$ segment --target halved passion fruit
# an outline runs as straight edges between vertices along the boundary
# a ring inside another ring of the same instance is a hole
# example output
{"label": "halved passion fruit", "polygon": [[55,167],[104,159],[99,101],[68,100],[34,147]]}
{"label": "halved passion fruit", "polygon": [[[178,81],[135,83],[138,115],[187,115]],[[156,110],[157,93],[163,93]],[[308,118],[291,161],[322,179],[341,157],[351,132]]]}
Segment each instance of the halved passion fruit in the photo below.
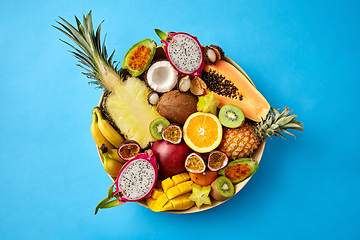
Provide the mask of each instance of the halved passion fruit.
{"label": "halved passion fruit", "polygon": [[162,139],[174,144],[178,144],[181,142],[182,138],[182,129],[180,125],[174,123],[169,125],[161,132]]}
{"label": "halved passion fruit", "polygon": [[123,159],[127,161],[133,159],[139,152],[140,154],[141,149],[140,145],[135,141],[131,140],[125,140],[119,145],[118,150],[118,155]]}
{"label": "halved passion fruit", "polygon": [[217,171],[225,167],[228,163],[228,158],[226,154],[220,151],[215,150],[211,152],[210,152],[208,156],[208,160],[207,164],[208,168],[212,171]]}
{"label": "halved passion fruit", "polygon": [[185,167],[188,172],[195,173],[202,173],[205,171],[206,167],[206,165],[203,159],[199,154],[195,153],[190,153],[192,154],[189,154],[185,161]]}

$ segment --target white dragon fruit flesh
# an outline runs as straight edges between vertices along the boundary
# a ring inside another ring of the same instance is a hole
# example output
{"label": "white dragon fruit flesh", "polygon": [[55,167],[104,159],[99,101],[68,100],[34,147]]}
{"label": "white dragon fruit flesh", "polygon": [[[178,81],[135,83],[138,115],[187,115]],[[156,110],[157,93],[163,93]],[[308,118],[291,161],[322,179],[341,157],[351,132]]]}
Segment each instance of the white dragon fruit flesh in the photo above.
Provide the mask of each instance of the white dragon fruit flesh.
{"label": "white dragon fruit flesh", "polygon": [[178,32],[180,33],[168,33],[167,35],[163,32],[161,30],[155,29],[157,35],[161,38],[161,42],[164,44],[163,47],[168,59],[172,65],[180,74],[194,76],[201,76],[201,73],[204,66],[204,57],[203,53],[202,48],[197,38],[186,33]]}
{"label": "white dragon fruit flesh", "polygon": [[113,194],[118,200],[126,202],[138,201],[145,198],[148,198],[152,192],[155,186],[157,178],[158,172],[158,168],[156,159],[151,150],[147,151],[147,152],[139,154],[133,159],[126,162],[119,173],[117,178],[115,182],[116,190]]}

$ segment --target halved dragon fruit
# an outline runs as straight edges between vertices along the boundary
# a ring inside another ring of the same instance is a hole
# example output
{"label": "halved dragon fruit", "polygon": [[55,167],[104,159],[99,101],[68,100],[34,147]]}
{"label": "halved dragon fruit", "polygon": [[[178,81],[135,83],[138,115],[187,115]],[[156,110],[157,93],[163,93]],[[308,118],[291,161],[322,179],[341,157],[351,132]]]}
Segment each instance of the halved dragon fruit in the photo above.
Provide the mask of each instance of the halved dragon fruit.
{"label": "halved dragon fruit", "polygon": [[158,168],[156,159],[151,150],[147,151],[147,152],[139,154],[133,159],[125,163],[118,176],[115,182],[116,190],[112,195],[121,201],[138,201],[145,198],[148,198],[152,192],[155,186],[157,178],[158,173]]}
{"label": "halved dragon fruit", "polygon": [[162,43],[164,44],[163,47],[168,59],[172,65],[180,74],[194,76],[201,76],[201,73],[204,66],[204,57],[203,53],[202,48],[197,38],[186,33],[178,32],[180,33],[168,33],[166,34],[159,29],[155,29],[155,31],[160,38]]}

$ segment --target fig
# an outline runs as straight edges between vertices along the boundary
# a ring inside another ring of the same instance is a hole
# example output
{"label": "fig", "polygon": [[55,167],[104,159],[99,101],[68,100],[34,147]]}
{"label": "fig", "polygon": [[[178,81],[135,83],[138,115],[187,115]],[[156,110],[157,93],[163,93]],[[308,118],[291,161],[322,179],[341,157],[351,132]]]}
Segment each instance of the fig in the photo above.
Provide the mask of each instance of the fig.
{"label": "fig", "polygon": [[177,124],[171,124],[165,128],[162,132],[161,134],[162,138],[163,139],[169,142],[174,144],[178,144],[181,142],[182,136],[182,127]]}
{"label": "fig", "polygon": [[186,158],[192,151],[183,141],[178,144],[173,144],[167,141],[163,140],[156,140],[151,147],[151,148],[158,162],[159,166],[159,179],[164,179],[168,177],[172,176],[185,171],[185,162]]}
{"label": "fig", "polygon": [[183,125],[188,117],[193,113],[197,112],[196,106],[198,101],[196,96],[188,92],[183,93],[178,90],[174,90],[164,94],[161,96],[157,105],[157,110],[159,114],[167,119],[173,123],[177,123]]}
{"label": "fig", "polygon": [[186,159],[185,163],[185,167],[188,172],[195,173],[202,173],[205,171],[206,167],[205,163],[203,159],[199,154],[195,153],[191,153]]}
{"label": "fig", "polygon": [[140,154],[141,148],[140,146],[136,141],[132,140],[125,140],[119,145],[118,150],[118,155],[123,159],[127,161],[133,159],[139,152]]}
{"label": "fig", "polygon": [[208,160],[207,164],[208,168],[212,171],[217,171],[225,167],[228,163],[228,158],[226,154],[220,151],[215,150],[211,152],[210,152],[208,156]]}

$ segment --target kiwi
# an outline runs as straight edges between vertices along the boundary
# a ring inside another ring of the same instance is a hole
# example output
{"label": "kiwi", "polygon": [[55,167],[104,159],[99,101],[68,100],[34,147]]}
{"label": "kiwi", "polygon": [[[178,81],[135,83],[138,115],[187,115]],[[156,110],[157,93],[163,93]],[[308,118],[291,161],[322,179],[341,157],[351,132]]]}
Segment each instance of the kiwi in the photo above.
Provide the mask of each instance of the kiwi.
{"label": "kiwi", "polygon": [[234,194],[234,186],[232,182],[228,178],[224,176],[221,176],[212,182],[211,187],[212,188],[210,194],[215,200],[221,201],[229,198],[233,196]]}
{"label": "kiwi", "polygon": [[239,127],[243,123],[245,118],[243,112],[240,108],[236,106],[231,104],[227,104],[222,107],[221,108],[219,112],[219,119],[222,125],[229,128],[235,128]]}
{"label": "kiwi", "polygon": [[167,119],[162,117],[157,117],[159,118],[156,118],[150,123],[149,128],[151,134],[154,138],[158,140],[162,140],[162,132],[166,127],[170,125],[170,123]]}

